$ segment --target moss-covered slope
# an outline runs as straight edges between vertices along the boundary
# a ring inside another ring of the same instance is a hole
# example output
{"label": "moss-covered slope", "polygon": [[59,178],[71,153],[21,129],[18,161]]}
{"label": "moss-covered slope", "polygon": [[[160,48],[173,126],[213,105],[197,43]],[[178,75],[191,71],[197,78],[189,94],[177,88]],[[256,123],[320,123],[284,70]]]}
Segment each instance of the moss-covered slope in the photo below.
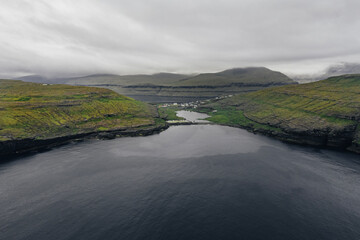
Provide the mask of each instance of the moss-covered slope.
{"label": "moss-covered slope", "polygon": [[108,89],[62,85],[49,85],[10,80],[0,80],[0,142],[25,139],[30,139],[39,140],[95,132],[109,131],[121,129],[136,128],[153,125],[154,126],[159,122],[156,116],[156,111],[149,105],[118,94]]}
{"label": "moss-covered slope", "polygon": [[[360,75],[343,75],[345,76],[334,77],[321,81],[307,84],[297,85],[291,85],[266,89],[246,94],[241,94],[230,98],[226,98],[203,106],[203,110],[207,110],[212,116],[211,120],[215,122],[243,127],[275,136],[284,140],[294,142],[305,144],[345,148],[349,148],[354,151],[360,151],[360,127],[358,127],[360,120]],[[210,112],[216,108],[217,112]]]}

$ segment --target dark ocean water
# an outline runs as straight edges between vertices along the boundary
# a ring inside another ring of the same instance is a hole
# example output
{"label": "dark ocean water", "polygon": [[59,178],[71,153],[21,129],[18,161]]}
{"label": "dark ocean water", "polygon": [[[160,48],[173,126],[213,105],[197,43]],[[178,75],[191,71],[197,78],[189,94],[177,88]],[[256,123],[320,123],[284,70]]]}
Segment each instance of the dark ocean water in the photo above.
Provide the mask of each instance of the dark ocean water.
{"label": "dark ocean water", "polygon": [[9,240],[28,239],[32,240],[75,239],[93,240],[132,239],[146,240],[199,239],[267,239],[286,240],[299,239],[330,240],[335,239],[360,240],[360,160],[358,155],[289,145],[265,137],[252,134],[240,129],[211,125],[173,126],[158,135],[143,137],[123,138],[103,141],[93,140],[67,145],[45,152],[17,158],[0,165],[0,239]]}

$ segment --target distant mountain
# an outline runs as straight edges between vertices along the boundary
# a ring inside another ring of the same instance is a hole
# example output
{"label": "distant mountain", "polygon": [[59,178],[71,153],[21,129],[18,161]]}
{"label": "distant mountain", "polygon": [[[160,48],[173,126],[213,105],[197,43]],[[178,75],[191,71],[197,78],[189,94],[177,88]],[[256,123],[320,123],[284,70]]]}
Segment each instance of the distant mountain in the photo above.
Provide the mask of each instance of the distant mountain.
{"label": "distant mountain", "polygon": [[17,77],[19,78],[14,78],[14,80],[21,80],[26,82],[41,83],[54,84],[58,84],[67,83],[65,82],[69,79],[67,78],[50,78],[40,75],[26,75],[28,76]]}
{"label": "distant mountain", "polygon": [[121,75],[99,74],[76,78],[67,79],[65,82],[68,84],[83,85],[116,85],[123,86],[143,84],[152,84],[157,85],[166,84],[170,84],[184,78],[188,77],[188,75],[168,73],[156,73],[158,74],[147,75],[143,74],[135,75]]}
{"label": "distant mountain", "polygon": [[300,83],[303,83],[312,82],[325,79],[329,77],[336,76],[338,76],[348,74],[360,74],[360,64],[358,63],[340,63],[329,66],[323,73],[308,74],[302,75],[295,75],[291,77],[296,81]]}
{"label": "distant mountain", "polygon": [[189,77],[189,75],[176,74],[170,73],[155,73],[157,74],[147,75],[143,74],[135,75],[126,75],[104,74],[96,74],[85,76],[78,77],[58,78],[49,78],[44,76],[38,75],[31,75],[14,78],[16,80],[20,80],[28,82],[43,83],[52,83],[78,85],[123,85],[142,84],[146,84],[150,83],[155,84],[166,84],[171,83],[184,78]]}
{"label": "distant mountain", "polygon": [[66,83],[81,85],[100,86],[109,88],[119,93],[132,96],[132,97],[143,96],[178,97],[191,97],[210,98],[222,95],[253,91],[268,87],[291,84],[297,83],[284,74],[262,67],[251,67],[249,68],[236,68],[214,73],[204,73],[193,76],[168,73],[161,73],[150,75],[128,75],[124,76],[110,75],[99,75],[73,79]]}
{"label": "distant mountain", "polygon": [[264,67],[250,67],[248,68],[237,68],[231,69],[216,73],[208,73],[202,74],[179,81],[176,85],[189,86],[196,86],[200,85],[207,86],[218,86],[242,84],[243,85],[264,85],[268,86],[273,85],[279,85],[294,84],[294,81],[285,75],[279,72],[273,71]]}
{"label": "distant mountain", "polygon": [[296,82],[280,72],[273,71],[264,67],[251,67],[247,68],[236,68],[214,73],[204,73],[196,75],[189,75],[169,73],[158,73],[150,75],[143,74],[135,75],[123,75],[99,74],[73,78],[61,78],[51,79],[36,75],[21,77],[20,80],[28,81],[32,81],[40,83],[63,83],[72,85],[95,86],[108,88],[121,94],[134,97],[141,96],[173,97],[210,98],[222,95],[253,91],[268,87],[291,84],[296,84]]}
{"label": "distant mountain", "polygon": [[333,65],[329,67],[324,75],[324,76],[329,77],[334,76],[338,76],[348,74],[360,74],[360,64],[358,63],[342,63],[334,65]]}
{"label": "distant mountain", "polygon": [[27,76],[20,77],[15,79],[18,80],[20,80],[28,82],[41,83],[45,83],[49,80],[45,77],[40,75],[29,75]]}

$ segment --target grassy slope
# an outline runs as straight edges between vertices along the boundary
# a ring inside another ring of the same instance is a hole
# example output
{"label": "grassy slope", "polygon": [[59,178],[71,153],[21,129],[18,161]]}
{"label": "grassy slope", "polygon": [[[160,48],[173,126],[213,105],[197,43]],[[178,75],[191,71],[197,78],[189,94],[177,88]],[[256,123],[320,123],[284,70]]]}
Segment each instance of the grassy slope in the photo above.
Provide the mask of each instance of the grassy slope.
{"label": "grassy slope", "polygon": [[88,132],[113,130],[123,128],[136,127],[155,124],[154,111],[149,105],[118,94],[107,89],[88,87],[78,87],[66,85],[45,85],[12,80],[0,80],[0,141],[28,138],[42,139]]}
{"label": "grassy slope", "polygon": [[[321,136],[321,135],[332,136],[335,138],[340,138],[345,134],[355,135],[353,140],[355,144],[360,142],[360,136],[358,127],[360,119],[360,75],[346,75],[344,76],[334,77],[321,81],[307,84],[297,85],[291,85],[266,89],[251,93],[239,95],[216,102],[212,103],[205,107],[213,109],[218,109],[218,113],[211,113],[213,116],[209,119],[215,122],[246,127],[262,129],[273,128],[273,131],[282,132]],[[204,111],[210,111],[205,108]]]}
{"label": "grassy slope", "polygon": [[184,120],[184,118],[177,116],[176,113],[179,109],[176,107],[168,107],[166,108],[158,108],[158,111],[161,118],[167,120]]}

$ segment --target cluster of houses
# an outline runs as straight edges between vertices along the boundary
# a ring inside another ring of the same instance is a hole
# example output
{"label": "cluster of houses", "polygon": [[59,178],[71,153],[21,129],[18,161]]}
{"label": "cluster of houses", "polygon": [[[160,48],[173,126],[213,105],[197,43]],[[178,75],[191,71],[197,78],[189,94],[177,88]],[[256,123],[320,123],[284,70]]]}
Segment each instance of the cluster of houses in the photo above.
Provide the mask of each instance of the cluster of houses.
{"label": "cluster of houses", "polygon": [[233,96],[234,95],[227,95],[225,96],[220,96],[215,98],[215,100],[221,100],[219,99],[229,98]]}
{"label": "cluster of houses", "polygon": [[198,101],[186,103],[168,103],[160,105],[159,107],[164,107],[162,108],[171,107],[175,107],[188,108],[192,108],[196,109],[200,104],[204,104],[207,102],[205,101],[210,101],[210,100],[206,100],[204,101]]}
{"label": "cluster of houses", "polygon": [[194,102],[182,103],[166,103],[159,106],[160,107],[164,108],[169,107],[174,107],[187,108],[191,108],[195,109],[199,107],[199,105],[200,105],[204,104],[213,100],[220,100],[226,98],[232,97],[234,95],[228,95],[224,96],[220,96],[213,99],[209,99],[200,101],[199,100]]}

